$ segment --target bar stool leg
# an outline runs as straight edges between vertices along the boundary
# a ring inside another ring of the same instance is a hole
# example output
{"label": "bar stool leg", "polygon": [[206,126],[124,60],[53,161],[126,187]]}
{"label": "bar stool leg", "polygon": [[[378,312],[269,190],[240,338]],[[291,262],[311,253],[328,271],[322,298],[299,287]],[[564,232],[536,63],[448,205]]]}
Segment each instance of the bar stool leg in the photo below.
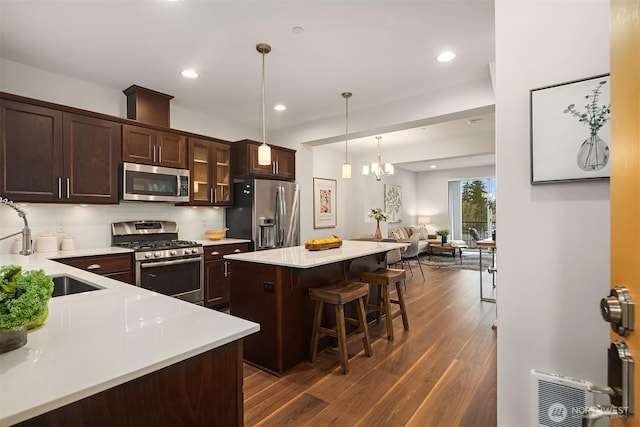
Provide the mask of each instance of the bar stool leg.
{"label": "bar stool leg", "polygon": [[312,330],[311,344],[310,355],[310,361],[314,362],[317,352],[318,343],[319,335],[319,331],[321,323],[323,301],[316,301],[315,308],[313,325]]}
{"label": "bar stool leg", "polygon": [[400,282],[396,282],[395,284],[397,292],[399,306],[400,306],[401,313],[403,324],[405,330],[409,330],[409,326],[408,317],[405,306],[404,294]]}
{"label": "bar stool leg", "polygon": [[337,336],[339,349],[340,359],[343,374],[347,374],[349,369],[348,368],[348,364],[347,343],[345,322],[344,313],[344,306],[341,304],[337,304],[335,308],[337,327]]}
{"label": "bar stool leg", "polygon": [[384,295],[383,298],[385,315],[385,319],[388,338],[389,342],[394,340],[393,326],[393,322],[391,314],[391,306],[390,299],[389,286],[382,286]]}
{"label": "bar stool leg", "polygon": [[[382,300],[382,295],[383,289],[382,291],[382,286],[376,284],[377,290],[377,297],[376,306],[381,308]],[[376,311],[376,324],[379,325],[380,323],[381,313],[379,308]]]}
{"label": "bar stool leg", "polygon": [[359,323],[359,326],[363,333],[363,344],[366,356],[371,357],[372,353],[367,323],[366,319],[366,315],[364,297],[362,298],[358,298],[358,303],[357,307]]}

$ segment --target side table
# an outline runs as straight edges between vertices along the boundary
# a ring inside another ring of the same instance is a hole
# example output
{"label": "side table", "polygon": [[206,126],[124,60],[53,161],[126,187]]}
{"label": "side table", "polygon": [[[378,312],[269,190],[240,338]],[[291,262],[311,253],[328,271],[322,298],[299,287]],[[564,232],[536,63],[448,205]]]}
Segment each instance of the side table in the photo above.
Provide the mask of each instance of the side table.
{"label": "side table", "polygon": [[495,289],[495,273],[497,272],[496,265],[495,257],[496,251],[496,241],[489,239],[478,241],[477,240],[476,244],[479,249],[479,257],[480,279],[480,297],[481,301],[496,302],[496,298],[489,298],[483,296],[483,273],[482,256],[482,252],[483,248],[487,249],[491,253],[492,257],[492,263],[488,270],[492,275],[492,284]]}

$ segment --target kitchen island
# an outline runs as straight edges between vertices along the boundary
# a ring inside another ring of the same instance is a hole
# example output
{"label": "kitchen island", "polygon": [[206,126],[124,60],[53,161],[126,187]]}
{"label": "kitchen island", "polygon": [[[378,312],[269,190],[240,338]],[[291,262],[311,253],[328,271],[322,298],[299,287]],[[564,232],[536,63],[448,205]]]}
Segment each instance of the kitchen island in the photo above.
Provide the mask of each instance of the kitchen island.
{"label": "kitchen island", "polygon": [[242,374],[243,338],[260,330],[257,324],[52,261],[38,254],[29,256],[0,255],[0,265],[11,264],[22,265],[23,270],[42,269],[51,276],[68,275],[101,289],[92,291],[52,298],[49,304],[49,316],[45,324],[29,332],[27,345],[0,356],[0,426],[17,424],[34,425],[174,425],[182,424],[209,425],[243,425]]}
{"label": "kitchen island", "polygon": [[308,296],[309,288],[335,283],[344,280],[357,281],[361,272],[373,270],[384,265],[384,255],[389,250],[406,247],[408,243],[395,243],[360,241],[344,241],[342,247],[318,251],[310,251],[301,246],[235,254],[224,256],[230,260],[231,293],[230,314],[261,324],[260,332],[246,338],[244,350],[245,361],[266,371],[279,376],[308,357],[313,318],[314,304]]}

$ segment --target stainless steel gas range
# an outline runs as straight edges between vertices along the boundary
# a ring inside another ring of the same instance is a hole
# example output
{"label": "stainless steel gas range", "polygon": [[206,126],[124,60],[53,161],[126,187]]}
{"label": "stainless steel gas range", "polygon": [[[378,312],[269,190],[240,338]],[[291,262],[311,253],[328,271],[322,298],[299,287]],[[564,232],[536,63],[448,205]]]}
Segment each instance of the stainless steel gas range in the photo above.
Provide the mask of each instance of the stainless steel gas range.
{"label": "stainless steel gas range", "polygon": [[178,228],[176,223],[172,221],[143,221],[118,222],[112,224],[112,246],[134,249],[135,284],[140,287],[202,305],[204,297],[203,285],[204,281],[204,261],[202,245],[195,242],[178,239]]}

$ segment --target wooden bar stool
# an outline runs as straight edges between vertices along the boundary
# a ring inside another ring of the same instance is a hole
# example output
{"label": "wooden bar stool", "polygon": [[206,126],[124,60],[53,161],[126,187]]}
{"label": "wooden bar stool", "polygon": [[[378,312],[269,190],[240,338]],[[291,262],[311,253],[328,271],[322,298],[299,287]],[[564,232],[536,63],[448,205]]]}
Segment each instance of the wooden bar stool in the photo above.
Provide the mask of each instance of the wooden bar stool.
{"label": "wooden bar stool", "polygon": [[[362,339],[365,354],[370,357],[372,353],[368,332],[365,307],[369,286],[365,283],[344,281],[335,284],[309,289],[310,298],[316,301],[311,341],[310,360],[314,361],[317,353],[318,343],[321,334],[337,337],[343,375],[348,373],[348,363],[347,344],[353,340]],[[333,304],[335,308],[336,320],[336,329],[328,328],[321,326],[323,303]],[[344,316],[344,305],[357,299],[357,310],[358,320]],[[358,330],[347,339],[346,333],[345,322],[358,326]]]}
{"label": "wooden bar stool", "polygon": [[[360,274],[360,281],[378,285],[378,290],[377,305],[368,304],[366,309],[378,311],[377,322],[379,324],[381,312],[385,314],[388,340],[392,341],[394,338],[392,319],[398,316],[402,316],[403,325],[405,330],[409,330],[409,324],[408,319],[401,282],[405,279],[406,273],[404,269],[398,269],[380,268],[372,272],[364,272]],[[395,284],[398,299],[393,301],[390,297],[389,287]],[[399,304],[399,310],[393,313],[391,309],[391,303]]]}

